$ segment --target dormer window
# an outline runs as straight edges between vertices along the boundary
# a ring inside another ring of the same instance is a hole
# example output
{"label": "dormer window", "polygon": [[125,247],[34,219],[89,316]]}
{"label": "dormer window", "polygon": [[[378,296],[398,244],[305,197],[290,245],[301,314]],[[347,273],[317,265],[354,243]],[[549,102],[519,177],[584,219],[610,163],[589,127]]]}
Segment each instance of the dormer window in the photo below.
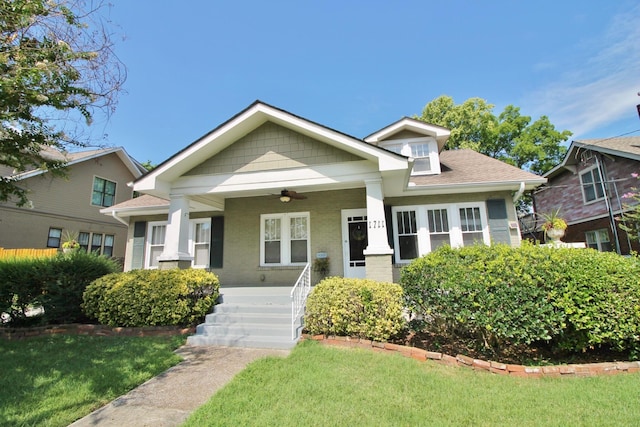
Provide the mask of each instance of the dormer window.
{"label": "dormer window", "polygon": [[440,167],[437,142],[432,138],[412,138],[410,139],[387,141],[380,144],[383,148],[414,159],[414,163],[412,171],[412,175],[440,174]]}

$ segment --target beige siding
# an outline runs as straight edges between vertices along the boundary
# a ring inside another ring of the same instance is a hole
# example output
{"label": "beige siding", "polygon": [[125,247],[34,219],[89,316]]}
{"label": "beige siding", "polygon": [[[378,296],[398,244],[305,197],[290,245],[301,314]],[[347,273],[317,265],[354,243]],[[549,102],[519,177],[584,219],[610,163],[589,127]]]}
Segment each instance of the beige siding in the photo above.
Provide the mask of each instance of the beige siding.
{"label": "beige siding", "polygon": [[275,124],[267,122],[216,155],[189,171],[184,175],[209,175],[282,169],[361,160],[361,158]]}
{"label": "beige siding", "polygon": [[8,204],[0,205],[0,247],[13,248],[46,248],[49,227],[53,227],[78,232],[88,232],[115,235],[114,257],[124,257],[127,227],[119,222],[99,212],[102,207],[91,205],[91,195],[94,176],[116,182],[116,204],[132,198],[132,191],[126,184],[135,178],[114,153],[70,166],[67,178],[55,178],[48,174],[26,179],[23,184],[30,190],[29,197],[33,204],[32,207],[19,208]]}
{"label": "beige siding", "polygon": [[425,136],[426,135],[422,134],[408,130],[403,130],[401,131],[396,133],[387,138],[386,138],[382,141],[398,140],[402,139],[419,138],[424,138]]}

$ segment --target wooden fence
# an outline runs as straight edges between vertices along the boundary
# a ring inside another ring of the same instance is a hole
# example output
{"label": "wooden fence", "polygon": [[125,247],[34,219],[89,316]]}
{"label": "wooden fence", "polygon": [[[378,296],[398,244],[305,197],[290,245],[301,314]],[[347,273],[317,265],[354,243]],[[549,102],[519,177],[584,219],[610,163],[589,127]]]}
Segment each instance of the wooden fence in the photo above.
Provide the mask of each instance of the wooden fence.
{"label": "wooden fence", "polygon": [[8,249],[0,248],[0,259],[17,258],[29,258],[50,257],[54,256],[59,250],[55,248],[43,249]]}

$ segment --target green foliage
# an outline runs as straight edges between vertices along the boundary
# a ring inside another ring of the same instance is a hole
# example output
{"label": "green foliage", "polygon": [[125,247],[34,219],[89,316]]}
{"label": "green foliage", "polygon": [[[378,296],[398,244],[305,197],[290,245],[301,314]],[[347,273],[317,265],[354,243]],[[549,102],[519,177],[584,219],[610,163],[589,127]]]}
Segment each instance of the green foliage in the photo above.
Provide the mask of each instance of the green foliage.
{"label": "green foliage", "polygon": [[493,353],[511,351],[518,346],[539,342],[549,342],[559,350],[577,352],[598,346],[634,351],[640,348],[640,266],[638,258],[626,258],[589,249],[583,250],[555,248],[545,248],[524,244],[519,248],[512,248],[505,245],[467,247],[458,249],[443,247],[413,262],[402,271],[401,282],[409,308],[422,320],[419,327],[434,333],[460,337],[474,337],[477,347],[483,347]]}
{"label": "green foliage", "polygon": [[562,160],[566,152],[566,147],[560,145],[572,135],[570,131],[557,131],[545,115],[531,124],[531,117],[521,115],[519,108],[509,105],[497,118],[493,113],[493,105],[480,98],[471,98],[457,106],[450,96],[442,96],[427,103],[418,119],[450,129],[451,134],[447,144],[448,149],[469,148],[518,167],[540,174],[549,170]]}
{"label": "green foliage", "polygon": [[[56,324],[83,321],[85,317],[80,307],[84,290],[92,281],[104,275],[117,271],[119,267],[115,262],[107,258],[78,251],[67,254],[60,254],[50,258],[16,259],[5,259],[0,261],[0,311],[8,314],[10,326],[19,326],[37,323]],[[43,306],[44,314],[40,316],[27,316],[28,311]]]}
{"label": "green foliage", "polygon": [[375,282],[371,280],[331,277],[325,279],[314,287],[307,300],[305,318],[305,329],[314,334],[339,335],[365,338],[380,341],[385,341],[402,330],[405,323],[403,315],[402,288],[396,284]]}
{"label": "green foliage", "polygon": [[138,270],[108,275],[93,282],[85,291],[83,307],[88,317],[97,319],[102,324],[127,327],[165,325],[192,325],[197,323],[211,310],[219,295],[219,280],[213,273],[198,269]]}
{"label": "green foliage", "polygon": [[[4,0],[0,8],[0,165],[22,172],[37,168],[43,168],[57,175],[64,175],[65,160],[59,156],[52,156],[50,147],[60,151],[68,146],[82,146],[87,145],[64,130],[73,127],[64,125],[71,121],[79,121],[89,125],[97,111],[101,110],[108,114],[113,110],[117,93],[121,90],[126,74],[123,66],[113,52],[107,23],[101,20],[98,13],[102,6],[101,2],[29,0]],[[0,177],[0,201],[15,200],[18,205],[24,205],[28,200],[26,190],[10,177]]]}
{"label": "green foliage", "polygon": [[[617,218],[621,229],[627,232],[628,237],[633,240],[638,240],[640,237],[640,187],[632,187],[630,192],[623,194],[622,198],[627,200],[624,206],[625,210],[621,217]],[[640,180],[640,175],[637,173],[632,173],[631,177]]]}

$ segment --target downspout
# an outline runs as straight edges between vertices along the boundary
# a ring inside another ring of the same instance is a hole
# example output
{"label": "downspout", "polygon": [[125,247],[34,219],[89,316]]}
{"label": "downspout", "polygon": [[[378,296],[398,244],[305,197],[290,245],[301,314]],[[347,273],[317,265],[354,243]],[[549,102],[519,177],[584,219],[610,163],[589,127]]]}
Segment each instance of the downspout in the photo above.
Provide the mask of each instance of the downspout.
{"label": "downspout", "polygon": [[621,250],[619,238],[615,219],[613,211],[609,197],[608,184],[608,178],[606,177],[603,165],[600,161],[600,157],[599,153],[596,153],[595,158],[596,162],[596,166],[600,175],[602,188],[606,206],[609,216],[611,230],[614,236],[616,251],[619,254],[621,254]]}
{"label": "downspout", "polygon": [[525,190],[525,182],[521,182],[520,185],[519,190],[514,194],[513,199],[513,203],[515,204],[522,196]]}
{"label": "downspout", "polygon": [[130,224],[118,216],[115,210],[112,210],[111,213],[112,217],[121,223],[128,227],[129,225]]}

